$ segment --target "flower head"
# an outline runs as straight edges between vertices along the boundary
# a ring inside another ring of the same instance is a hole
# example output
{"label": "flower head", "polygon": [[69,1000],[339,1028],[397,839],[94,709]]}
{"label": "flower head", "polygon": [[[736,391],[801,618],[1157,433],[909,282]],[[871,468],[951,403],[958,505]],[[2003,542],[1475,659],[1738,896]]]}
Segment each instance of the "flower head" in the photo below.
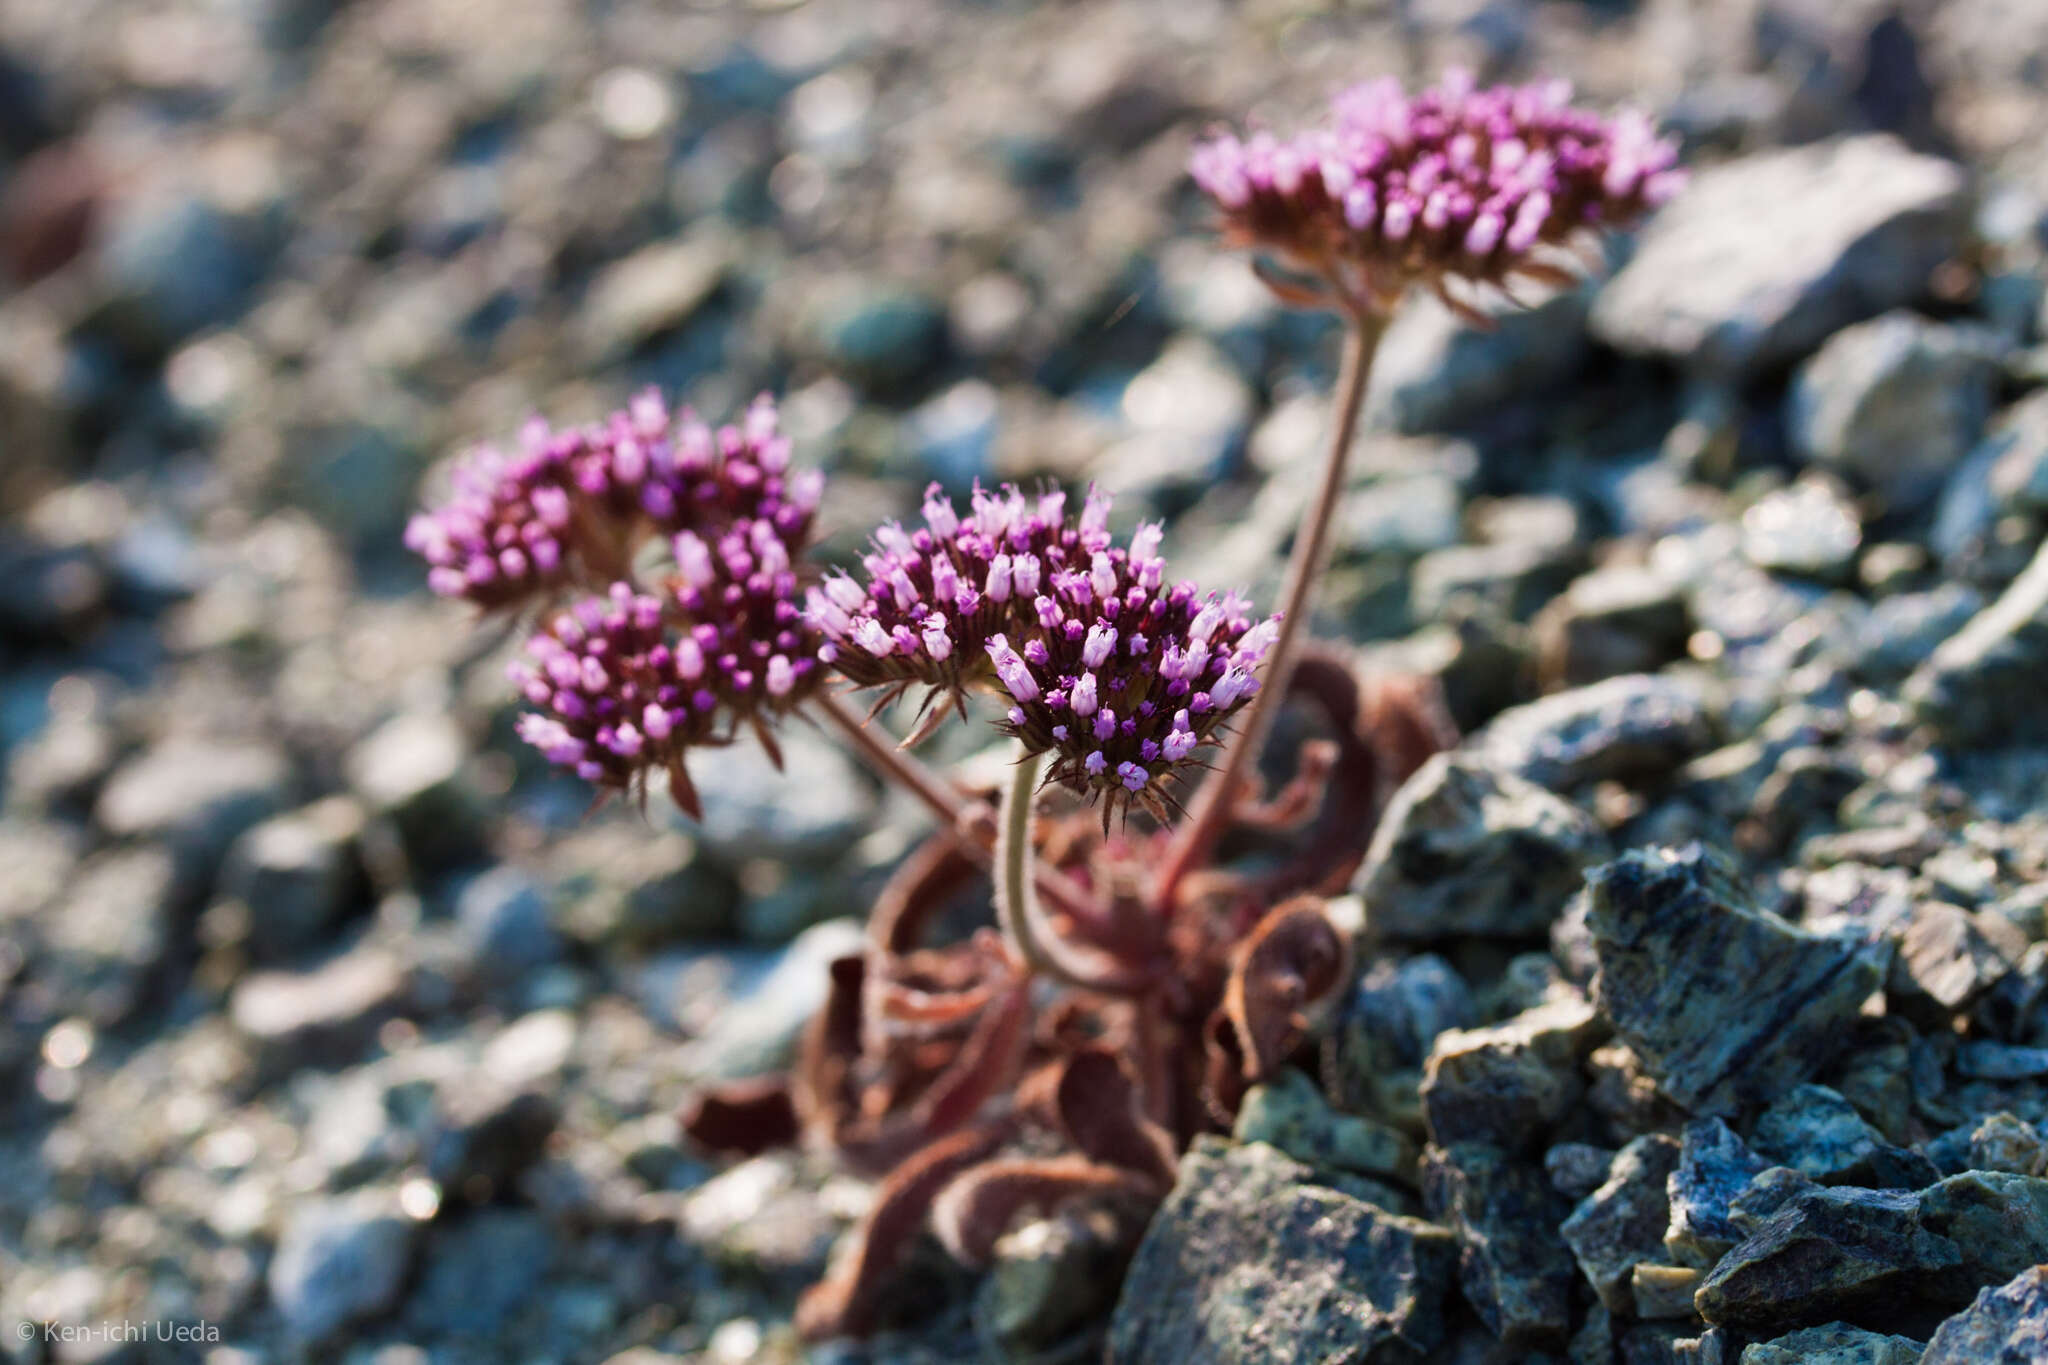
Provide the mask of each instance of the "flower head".
{"label": "flower head", "polygon": [[1070,517],[1061,493],[1032,498],[1010,486],[995,495],[976,488],[964,518],[935,488],[927,492],[923,528],[884,527],[865,563],[867,582],[831,577],[808,596],[807,616],[826,639],[824,655],[843,675],[862,685],[927,685],[942,695],[990,685],[1002,695],[1001,727],[1034,752],[1054,752],[1051,779],[1119,806],[1138,800],[1160,812],[1188,759],[1258,690],[1257,670],[1278,633],[1275,620],[1254,624],[1247,603],[1235,596],[1202,595],[1192,583],[1166,584],[1158,526],[1141,526],[1127,548],[1116,546],[1107,528],[1108,498],[1091,494],[1078,517]]}
{"label": "flower head", "polygon": [[1356,297],[1383,310],[1416,280],[1441,288],[1446,277],[1498,285],[1519,275],[1555,280],[1559,270],[1541,254],[1588,228],[1622,227],[1672,196],[1683,183],[1674,141],[1659,138],[1649,120],[1633,110],[1608,118],[1570,104],[1570,85],[1561,81],[1476,89],[1468,75],[1452,71],[1436,88],[1410,97],[1392,77],[1338,94],[1325,125],[1287,137],[1223,134],[1195,149],[1190,174],[1223,212],[1226,237],[1235,244],[1268,249],[1313,275],[1337,279]]}
{"label": "flower head", "polygon": [[719,680],[694,632],[672,632],[661,600],[618,582],[606,596],[588,598],[559,613],[526,643],[526,657],[511,665],[512,680],[536,711],[520,717],[519,734],[553,763],[602,788],[625,791],[650,768],[666,768],[678,773],[687,746],[710,741],[718,728],[721,703]]}
{"label": "flower head", "polygon": [[714,431],[686,410],[675,420],[658,394],[649,390],[601,424],[558,432],[537,416],[524,427],[515,453],[484,447],[472,452],[453,473],[451,497],[440,507],[416,515],[406,529],[406,544],[428,561],[430,586],[440,595],[466,598],[488,609],[515,607],[568,586],[598,587],[627,576],[636,550],[648,537],[748,516],[768,521],[796,554],[808,534],[820,487],[813,475],[789,475],[789,442],[777,433],[775,406],[764,395],[739,424]]}
{"label": "flower head", "polygon": [[[823,680],[819,637],[802,618],[800,583],[822,485],[814,473],[792,473],[771,400],[758,399],[739,424],[714,430],[687,412],[673,424],[662,401],[650,392],[597,428],[554,434],[536,420],[516,458],[485,451],[458,470],[453,500],[414,519],[407,541],[428,559],[434,589],[490,607],[513,607],[544,594],[582,589],[587,595],[543,624],[511,672],[535,712],[522,718],[519,732],[551,761],[606,790],[629,790],[649,772],[665,768],[678,803],[694,813],[695,798],[681,760],[690,745],[723,742],[746,723],[774,750],[767,726],[811,695]],[[627,577],[649,538],[663,534],[672,558],[642,586]]]}

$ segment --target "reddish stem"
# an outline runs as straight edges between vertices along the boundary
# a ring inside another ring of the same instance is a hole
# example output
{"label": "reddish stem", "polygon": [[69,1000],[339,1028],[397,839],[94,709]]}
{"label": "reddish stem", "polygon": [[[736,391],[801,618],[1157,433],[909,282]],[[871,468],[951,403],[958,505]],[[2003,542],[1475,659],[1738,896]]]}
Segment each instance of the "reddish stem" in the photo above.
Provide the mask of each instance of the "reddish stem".
{"label": "reddish stem", "polygon": [[1306,626],[1313,589],[1328,559],[1330,530],[1344,486],[1346,469],[1375,353],[1386,323],[1382,316],[1361,306],[1346,308],[1347,328],[1335,398],[1335,416],[1319,489],[1293,547],[1282,598],[1279,634],[1265,665],[1259,691],[1245,712],[1232,741],[1225,747],[1215,770],[1196,793],[1188,819],[1178,827],[1154,884],[1153,903],[1169,914],[1184,878],[1207,859],[1223,831],[1239,788],[1247,782],[1279,707]]}

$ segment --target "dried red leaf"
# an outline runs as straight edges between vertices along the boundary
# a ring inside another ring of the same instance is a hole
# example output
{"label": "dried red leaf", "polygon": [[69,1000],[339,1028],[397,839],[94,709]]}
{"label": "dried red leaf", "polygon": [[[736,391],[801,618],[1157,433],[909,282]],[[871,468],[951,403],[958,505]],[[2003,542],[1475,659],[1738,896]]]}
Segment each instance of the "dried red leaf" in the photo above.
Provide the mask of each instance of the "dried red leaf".
{"label": "dried red leaf", "polygon": [[1235,951],[1221,1009],[1234,1034],[1245,1081],[1256,1082],[1271,1074],[1298,1044],[1307,1027],[1305,1011],[1346,982],[1350,960],[1350,942],[1328,918],[1319,899],[1299,897],[1272,910]]}
{"label": "dried red leaf", "polygon": [[788,1076],[775,1074],[702,1089],[687,1100],[679,1120],[684,1133],[701,1148],[723,1154],[750,1156],[794,1144],[800,1135],[800,1126]]}
{"label": "dried red leaf", "polygon": [[940,833],[926,840],[900,865],[885,884],[869,916],[869,938],[879,949],[892,954],[906,953],[921,945],[929,919],[969,886],[982,870],[950,833]]}
{"label": "dried red leaf", "polygon": [[1141,1178],[1160,1195],[1172,1185],[1177,1167],[1175,1145],[1169,1132],[1146,1116],[1138,1088],[1112,1051],[1096,1047],[1081,1050],[1064,1060],[1058,1079],[1054,1102],[1060,1127],[1075,1147],[1094,1161],[1121,1168]]}
{"label": "dried red leaf", "polygon": [[1382,800],[1438,752],[1454,747],[1461,737],[1443,699],[1440,684],[1434,676],[1419,674],[1372,675],[1362,680],[1358,730],[1379,757]]}
{"label": "dried red leaf", "polygon": [[797,1308],[796,1325],[806,1339],[817,1340],[839,1335],[860,1335],[872,1330],[876,1297],[921,1230],[935,1198],[960,1173],[991,1155],[1008,1137],[1012,1126],[1005,1121],[960,1130],[931,1144],[907,1159],[883,1184],[872,1207],[823,1280],[804,1293]]}

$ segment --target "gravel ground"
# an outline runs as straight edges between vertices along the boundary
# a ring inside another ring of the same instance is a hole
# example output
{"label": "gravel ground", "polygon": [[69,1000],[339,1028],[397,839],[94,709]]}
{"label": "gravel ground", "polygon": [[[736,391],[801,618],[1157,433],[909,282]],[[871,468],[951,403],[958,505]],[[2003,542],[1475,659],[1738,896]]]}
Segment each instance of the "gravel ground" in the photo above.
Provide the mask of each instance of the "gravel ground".
{"label": "gravel ground", "polygon": [[[984,1279],[920,1260],[916,1310],[874,1343],[813,1348],[816,1361],[1245,1361],[2030,1361],[2047,1331],[2048,963],[2048,355],[2042,254],[2048,249],[2048,8],[2022,0],[1414,0],[1404,3],[931,1],[14,0],[0,7],[0,1277],[0,1355],[22,1361],[773,1362],[805,1359],[788,1318],[869,1190],[804,1155],[719,1167],[685,1149],[672,1117],[692,1083],[777,1067],[921,819],[811,731],[790,734],[785,773],[742,746],[701,765],[707,822],[588,805],[513,740],[506,639],[429,596],[398,535],[444,456],[542,412],[590,419],[650,382],[715,414],[777,392],[801,460],[830,470],[832,556],[935,480],[1100,480],[1127,521],[1164,515],[1176,565],[1269,602],[1314,468],[1338,340],[1328,321],[1282,310],[1213,242],[1184,164],[1192,138],[1215,120],[1292,122],[1347,80],[1468,65],[1486,78],[1565,74],[1595,103],[1635,102],[1682,134],[1695,181],[1588,284],[1480,334],[1418,299],[1385,342],[1317,626],[1376,665],[1437,674],[1467,739],[1397,796],[1358,879],[1369,946],[1321,1068],[1254,1091],[1234,1143],[1205,1139],[1137,1255],[1124,1302],[1058,1223]],[[961,726],[935,757],[971,762],[978,740]]]}

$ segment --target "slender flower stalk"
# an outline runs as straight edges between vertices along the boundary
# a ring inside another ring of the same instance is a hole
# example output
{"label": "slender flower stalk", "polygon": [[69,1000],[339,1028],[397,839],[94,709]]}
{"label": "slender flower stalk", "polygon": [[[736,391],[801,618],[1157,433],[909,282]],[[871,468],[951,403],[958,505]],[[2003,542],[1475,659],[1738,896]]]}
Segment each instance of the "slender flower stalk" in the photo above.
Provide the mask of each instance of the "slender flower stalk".
{"label": "slender flower stalk", "polygon": [[1318,489],[1293,546],[1283,592],[1280,633],[1267,662],[1267,684],[1240,722],[1239,733],[1180,828],[1154,882],[1155,902],[1169,911],[1183,879],[1209,856],[1270,729],[1329,550],[1329,534],[1380,336],[1405,293],[1416,284],[1431,288],[1456,313],[1483,327],[1492,321],[1449,287],[1505,289],[1523,279],[1553,286],[1577,281],[1569,245],[1594,230],[1623,227],[1671,197],[1683,184],[1674,141],[1659,138],[1648,119],[1631,111],[1609,118],[1569,105],[1570,87],[1559,81],[1476,90],[1469,76],[1453,71],[1435,88],[1410,97],[1390,78],[1339,93],[1323,126],[1286,138],[1224,134],[1196,148],[1190,173],[1219,209],[1225,243],[1275,255],[1306,284],[1261,274],[1286,302],[1337,310],[1347,325],[1329,444]]}
{"label": "slender flower stalk", "polygon": [[1348,319],[1329,446],[1324,457],[1321,481],[1289,560],[1279,617],[1279,633],[1266,661],[1266,683],[1243,717],[1215,772],[1199,788],[1186,819],[1179,827],[1155,879],[1154,903],[1169,908],[1184,876],[1208,858],[1229,814],[1232,798],[1247,778],[1271,727],[1298,652],[1316,585],[1329,558],[1329,534],[1341,493],[1374,356],[1385,325],[1376,315],[1359,313]]}

